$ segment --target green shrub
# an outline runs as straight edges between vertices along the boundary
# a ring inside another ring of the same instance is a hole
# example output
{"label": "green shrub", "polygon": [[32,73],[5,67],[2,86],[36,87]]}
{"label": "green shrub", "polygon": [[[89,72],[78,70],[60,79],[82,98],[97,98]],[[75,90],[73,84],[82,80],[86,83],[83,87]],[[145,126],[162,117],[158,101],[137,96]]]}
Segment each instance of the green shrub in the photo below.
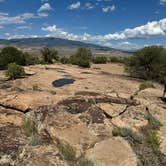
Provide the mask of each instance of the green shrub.
{"label": "green shrub", "polygon": [[79,59],[78,64],[78,66],[85,68],[90,68],[90,61],[86,59]]}
{"label": "green shrub", "polygon": [[75,161],[76,159],[76,154],[74,150],[69,144],[65,144],[58,140],[57,143],[57,148],[58,148],[60,153],[64,158],[65,160],[70,161]]}
{"label": "green shrub", "polygon": [[126,71],[132,76],[140,78],[147,80],[153,80],[164,83],[165,82],[166,84],[166,51],[163,47],[159,46],[149,46],[151,47],[146,47],[137,51],[134,55],[129,58],[128,59],[125,64],[126,64]]}
{"label": "green shrub", "polygon": [[79,166],[94,166],[94,163],[90,160],[87,159],[83,157],[80,159],[79,158],[78,165]]}
{"label": "green shrub", "polygon": [[32,91],[41,91],[41,90],[37,84],[33,85],[32,89],[34,90]]}
{"label": "green shrub", "polygon": [[125,62],[127,58],[127,57],[113,56],[112,56],[109,58],[111,63],[125,63]]}
{"label": "green shrub", "polygon": [[64,64],[68,64],[69,63],[69,59],[66,57],[62,57],[60,60],[61,63]]}
{"label": "green shrub", "polygon": [[113,127],[112,134],[114,136],[121,136],[121,129],[116,127],[114,129]]}
{"label": "green shrub", "polygon": [[30,144],[31,146],[35,146],[42,145],[43,144],[43,140],[42,139],[38,134],[35,134],[31,136],[30,140]]}
{"label": "green shrub", "polygon": [[80,49],[79,47],[75,55],[77,58],[89,60],[89,62],[92,58],[92,53],[90,49],[85,48],[81,47]]}
{"label": "green shrub", "polygon": [[136,142],[140,143],[140,145],[143,141],[143,140],[142,136],[133,131],[132,129],[127,127],[122,127],[124,128],[114,128],[112,131],[113,136],[129,137],[131,138]]}
{"label": "green shrub", "polygon": [[59,60],[58,51],[54,49],[51,49],[46,47],[41,50],[41,51],[43,59],[46,64],[51,64],[55,61],[58,61]]}
{"label": "green shrub", "polygon": [[35,123],[30,117],[26,117],[23,119],[22,126],[22,127],[26,134],[29,136],[37,134],[37,129],[35,125]]}
{"label": "green shrub", "polygon": [[2,69],[6,69],[8,65],[8,64],[12,63],[16,63],[20,65],[25,65],[25,59],[22,51],[21,51],[14,47],[7,47],[3,48],[0,54],[0,68]]}
{"label": "green shrub", "polygon": [[144,90],[148,88],[155,88],[155,87],[152,82],[146,81],[142,83],[141,83],[139,87],[140,92],[142,90]]}
{"label": "green shrub", "polygon": [[24,54],[25,61],[25,65],[28,65],[26,66],[31,65],[39,64],[40,62],[39,57],[33,54],[30,54],[26,52]]}
{"label": "green shrub", "polygon": [[151,130],[147,132],[149,133],[146,134],[146,139],[148,143],[152,146],[153,150],[157,152],[159,150],[160,142],[160,137],[158,136],[156,131]]}
{"label": "green shrub", "polygon": [[12,79],[15,79],[20,77],[25,76],[25,72],[23,67],[19,65],[18,65],[15,63],[10,63],[8,66],[8,68],[6,74],[6,75]]}
{"label": "green shrub", "polygon": [[106,64],[107,62],[107,57],[102,56],[98,56],[93,58],[93,63],[98,64]]}
{"label": "green shrub", "polygon": [[148,121],[149,127],[154,130],[159,130],[162,125],[160,121],[153,116],[151,115],[153,114],[148,113],[147,117],[146,118]]}

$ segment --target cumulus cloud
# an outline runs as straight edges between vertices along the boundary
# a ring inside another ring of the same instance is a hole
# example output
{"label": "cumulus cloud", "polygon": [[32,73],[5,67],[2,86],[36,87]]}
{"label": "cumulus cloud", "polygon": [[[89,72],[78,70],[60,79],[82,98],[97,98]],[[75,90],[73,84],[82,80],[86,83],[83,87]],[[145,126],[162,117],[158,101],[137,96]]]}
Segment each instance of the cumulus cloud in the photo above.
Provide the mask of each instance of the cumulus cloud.
{"label": "cumulus cloud", "polygon": [[49,3],[46,3],[42,5],[38,10],[38,12],[49,11],[53,9]]}
{"label": "cumulus cloud", "polygon": [[0,25],[14,24],[18,24],[25,23],[25,21],[31,19],[31,18],[35,18],[35,15],[32,13],[24,13],[19,15],[13,16],[12,17],[8,15],[10,14],[1,12],[0,15]]}
{"label": "cumulus cloud", "polygon": [[81,4],[78,0],[78,2],[72,4],[67,8],[71,10],[79,9],[81,6]]}
{"label": "cumulus cloud", "polygon": [[166,0],[160,0],[160,4],[166,4]]}
{"label": "cumulus cloud", "polygon": [[112,12],[116,9],[115,5],[111,5],[113,6],[107,6],[102,8],[103,12],[106,12],[104,13],[108,12]]}
{"label": "cumulus cloud", "polygon": [[133,28],[134,29],[126,29],[121,32],[112,33],[104,35],[92,35],[85,33],[82,35],[78,35],[64,31],[63,29],[59,28],[55,25],[51,26],[43,27],[42,30],[48,32],[50,36],[64,38],[72,40],[76,40],[94,42],[106,42],[112,40],[123,40],[128,39],[143,38],[147,38],[155,36],[163,36],[165,35],[166,27],[166,18],[158,21],[156,21],[148,22],[147,24]]}

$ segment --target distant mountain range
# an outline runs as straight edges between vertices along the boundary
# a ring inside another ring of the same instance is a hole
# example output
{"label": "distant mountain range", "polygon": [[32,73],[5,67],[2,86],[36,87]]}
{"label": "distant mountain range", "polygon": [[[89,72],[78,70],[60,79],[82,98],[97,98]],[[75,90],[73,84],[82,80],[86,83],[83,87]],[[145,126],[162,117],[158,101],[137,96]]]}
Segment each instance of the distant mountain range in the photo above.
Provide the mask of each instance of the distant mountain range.
{"label": "distant mountain range", "polygon": [[79,47],[85,47],[90,49],[94,52],[92,53],[101,54],[107,54],[118,53],[131,54],[131,52],[127,51],[118,50],[113,48],[102,46],[94,44],[86,43],[78,41],[75,41],[58,38],[48,37],[42,37],[38,38],[30,38],[12,39],[9,40],[5,39],[0,39],[0,47],[10,45],[18,47],[22,49],[32,51],[41,49],[43,47],[47,47],[59,49],[57,50],[61,52],[60,53],[65,55],[67,54],[71,54]]}

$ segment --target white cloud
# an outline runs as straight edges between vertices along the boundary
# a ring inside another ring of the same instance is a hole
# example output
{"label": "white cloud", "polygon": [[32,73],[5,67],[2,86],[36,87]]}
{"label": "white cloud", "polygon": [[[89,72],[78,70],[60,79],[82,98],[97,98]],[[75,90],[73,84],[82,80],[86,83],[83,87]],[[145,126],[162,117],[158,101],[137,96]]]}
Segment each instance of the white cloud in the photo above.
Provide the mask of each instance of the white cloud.
{"label": "white cloud", "polygon": [[88,10],[90,10],[94,8],[94,6],[90,3],[85,3],[85,7],[84,8]]}
{"label": "white cloud", "polygon": [[46,3],[42,5],[38,10],[38,12],[49,11],[53,9],[49,3]]}
{"label": "white cloud", "polygon": [[72,4],[67,8],[71,10],[79,9],[81,6],[81,4],[78,0],[78,2]]}
{"label": "white cloud", "polygon": [[25,21],[31,19],[31,18],[35,18],[35,15],[32,13],[24,13],[19,15],[13,16],[9,16],[9,14],[7,13],[2,13],[1,11],[0,16],[0,25],[15,24],[25,23]]}
{"label": "white cloud", "polygon": [[5,35],[7,38],[8,39],[13,39],[26,38],[36,38],[40,36],[36,35],[19,35],[15,34],[5,33]]}
{"label": "white cloud", "polygon": [[166,0],[160,0],[160,4],[165,4],[166,2]]}
{"label": "white cloud", "polygon": [[32,29],[31,26],[18,26],[17,29],[20,30],[31,30]]}
{"label": "white cloud", "polygon": [[112,12],[116,9],[115,5],[111,5],[113,6],[107,6],[102,8],[103,12],[106,12],[104,13],[108,12]]}
{"label": "white cloud", "polygon": [[5,2],[5,0],[0,0],[0,4],[2,2]]}
{"label": "white cloud", "polygon": [[[48,32],[49,35],[51,36],[63,38],[71,40],[75,40],[91,42],[105,42],[113,40],[121,40],[139,38],[147,38],[155,36],[165,36],[166,26],[166,18],[158,21],[148,22],[147,24],[131,29],[126,29],[121,32],[112,33],[104,35],[92,35],[85,33],[82,35],[78,35],[64,31],[63,29],[59,28],[55,25],[51,26],[43,27],[42,30]],[[125,44],[127,44],[126,42]]]}

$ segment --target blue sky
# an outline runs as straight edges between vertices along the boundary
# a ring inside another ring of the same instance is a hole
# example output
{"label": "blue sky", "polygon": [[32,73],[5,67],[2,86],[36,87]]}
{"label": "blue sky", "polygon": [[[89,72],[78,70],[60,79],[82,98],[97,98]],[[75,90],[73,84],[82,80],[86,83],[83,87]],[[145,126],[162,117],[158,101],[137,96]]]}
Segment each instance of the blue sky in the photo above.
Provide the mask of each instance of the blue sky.
{"label": "blue sky", "polygon": [[13,38],[49,36],[82,41],[123,49],[135,49],[154,44],[166,46],[166,0],[0,0],[0,38],[5,38],[9,39]]}

